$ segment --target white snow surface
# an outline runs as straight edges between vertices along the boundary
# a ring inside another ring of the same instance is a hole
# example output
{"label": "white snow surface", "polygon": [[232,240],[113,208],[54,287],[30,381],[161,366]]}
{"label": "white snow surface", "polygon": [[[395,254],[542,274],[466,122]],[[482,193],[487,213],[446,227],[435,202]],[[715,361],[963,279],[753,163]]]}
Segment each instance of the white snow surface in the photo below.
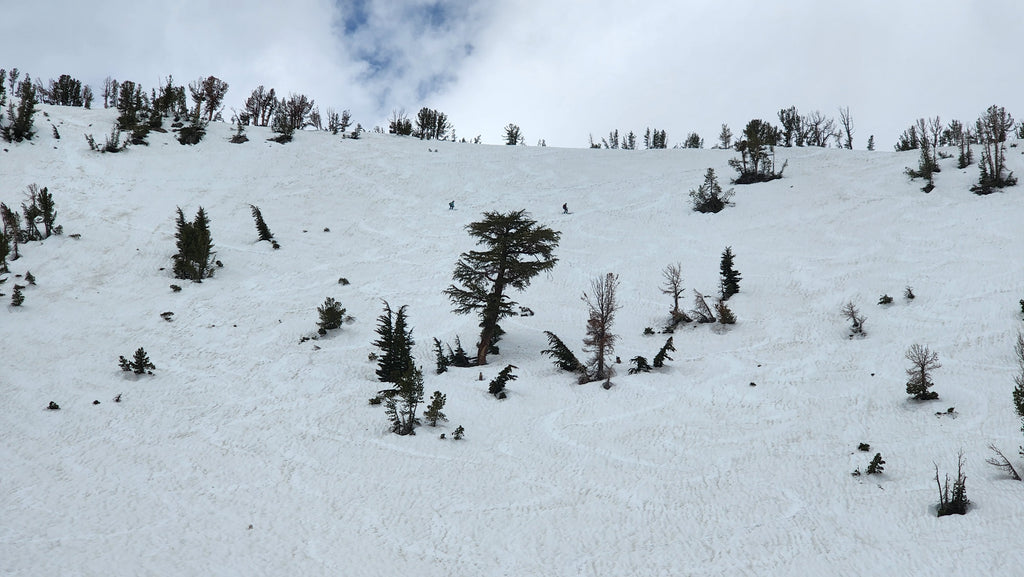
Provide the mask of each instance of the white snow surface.
{"label": "white snow surface", "polygon": [[[266,128],[248,128],[250,143],[229,144],[233,127],[215,122],[198,146],[180,146],[169,132],[117,155],[91,152],[82,134],[104,141],[115,112],[40,106],[36,139],[0,150],[0,200],[18,208],[32,182],[53,192],[64,235],[27,244],[7,275],[0,304],[0,574],[21,576],[214,575],[522,576],[1005,575],[1024,574],[1024,485],[985,463],[992,442],[1019,467],[1022,436],[1012,405],[1015,334],[1024,327],[1018,302],[1024,295],[1024,185],[981,198],[969,192],[978,167],[960,170],[947,158],[929,195],[903,173],[919,153],[778,148],[778,162],[789,160],[783,180],[736,187],[735,205],[711,216],[691,211],[689,195],[712,166],[728,189],[730,150],[628,151],[473,145],[369,134],[358,140],[300,131],[290,145],[271,144]],[[459,254],[477,247],[464,228],[486,212],[518,209],[562,233],[557,266],[512,298],[537,313],[503,320],[507,333],[487,365],[435,375],[431,338],[476,343],[478,318],[453,314],[444,294]],[[369,359],[382,300],[407,307],[427,392],[444,391],[449,422],[403,437],[390,433],[383,409],[367,402],[381,388]],[[552,330],[581,356],[587,312],[580,298],[594,277],[619,273],[618,372],[609,391],[594,383],[581,386],[540,354]],[[688,309],[693,292],[717,293],[720,255],[727,245],[735,252],[742,290],[729,301],[737,325],[688,325],[675,332],[673,361],[649,374],[627,375],[627,358],[655,355],[667,336],[641,334],[666,323],[670,299],[659,290],[665,265],[681,262]],[[190,218],[201,205],[208,213],[220,267],[213,278],[196,285],[172,277],[176,206]],[[940,400],[914,403],[905,392],[906,349],[916,342],[938,352],[943,366],[933,374]],[[938,519],[935,469],[954,475],[960,449],[965,452],[969,513]],[[324,298],[335,297],[355,320],[324,338],[310,341]],[[143,346],[157,368],[152,376],[123,373],[116,361]],[[839,309],[850,300],[866,315],[866,339],[851,339]],[[504,402],[487,394],[487,383],[507,364],[518,366]],[[282,249],[258,242],[249,204],[257,204]],[[36,278],[20,308],[10,306],[11,287],[29,270]],[[853,477],[878,451],[886,461],[883,475]],[[1022,148],[1007,148],[1009,167],[1024,176]],[[457,425],[465,426],[465,440],[449,438]]]}

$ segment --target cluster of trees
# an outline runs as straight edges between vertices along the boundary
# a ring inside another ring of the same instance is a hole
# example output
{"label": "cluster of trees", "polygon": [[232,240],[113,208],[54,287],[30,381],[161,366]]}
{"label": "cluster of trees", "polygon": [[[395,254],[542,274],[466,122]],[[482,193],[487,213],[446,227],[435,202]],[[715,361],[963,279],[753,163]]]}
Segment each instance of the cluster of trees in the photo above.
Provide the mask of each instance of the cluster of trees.
{"label": "cluster of trees", "polygon": [[[62,227],[56,224],[57,211],[53,196],[45,186],[41,188],[34,183],[27,187],[25,198],[21,205],[21,214],[4,203],[0,203],[0,255],[0,272],[8,272],[8,260],[14,261],[21,257],[19,247],[25,243],[44,240],[54,234],[62,234]],[[43,224],[43,231],[39,230],[38,223]]]}
{"label": "cluster of trees", "polygon": [[[593,149],[612,149],[633,150],[637,149],[638,141],[636,134],[631,131],[620,137],[619,129],[611,130],[607,138],[601,138],[599,142],[595,142],[592,133],[589,138],[589,147]],[[663,149],[668,148],[667,131],[655,129],[648,127],[645,132],[642,141],[643,149]],[[682,147],[689,148],[702,148],[703,140],[695,133],[690,133]]]}
{"label": "cluster of trees", "polygon": [[917,169],[908,168],[906,172],[912,178],[923,178],[927,184],[921,189],[927,193],[934,189],[934,174],[940,172],[939,159],[943,157],[938,148],[945,146],[954,146],[958,147],[957,167],[962,170],[974,162],[973,144],[982,148],[979,164],[979,180],[971,189],[976,194],[984,195],[1016,184],[1017,180],[1007,168],[1005,162],[1006,140],[1013,135],[1020,137],[1023,132],[1005,108],[994,105],[988,108],[971,126],[956,119],[945,125],[939,116],[932,118],[920,118],[900,135],[894,147],[896,151],[921,150]]}
{"label": "cluster of trees", "polygon": [[802,146],[828,147],[831,142],[835,142],[837,147],[853,149],[853,129],[852,116],[848,107],[839,108],[839,123],[833,118],[817,110],[805,115],[801,115],[795,106],[779,110],[777,114],[781,128],[778,132],[778,140],[774,145],[786,147]]}
{"label": "cluster of trees", "polygon": [[33,128],[35,109],[37,102],[36,89],[29,75],[20,80],[20,72],[16,67],[8,71],[0,69],[0,110],[7,104],[6,121],[0,114],[0,137],[7,142],[20,142],[31,139],[35,133]]}

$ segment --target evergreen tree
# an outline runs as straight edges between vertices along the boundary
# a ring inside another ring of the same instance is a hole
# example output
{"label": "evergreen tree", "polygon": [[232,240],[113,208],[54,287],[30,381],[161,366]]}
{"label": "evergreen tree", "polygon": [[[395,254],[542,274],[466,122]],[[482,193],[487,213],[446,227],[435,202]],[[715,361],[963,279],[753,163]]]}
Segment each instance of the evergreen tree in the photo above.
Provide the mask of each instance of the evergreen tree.
{"label": "evergreen tree", "polygon": [[177,228],[176,237],[178,253],[173,256],[173,271],[176,278],[201,282],[201,280],[212,276],[214,270],[213,263],[215,254],[212,250],[213,244],[209,228],[209,221],[203,208],[199,208],[193,221],[186,221],[180,206],[177,210]]}
{"label": "evergreen tree", "polygon": [[340,328],[344,322],[346,311],[333,297],[327,297],[324,303],[318,309],[319,320],[317,324],[319,335],[326,335],[328,330],[334,330]]}
{"label": "evergreen tree", "polygon": [[448,367],[451,363],[451,359],[444,351],[441,341],[435,337],[433,340],[435,353],[436,367],[436,374],[441,374],[447,371]]}
{"label": "evergreen tree", "polygon": [[885,462],[882,458],[881,453],[877,453],[869,464],[866,470],[866,474],[870,475],[875,474],[881,474],[884,470],[884,466]]}
{"label": "evergreen tree", "polygon": [[479,244],[485,245],[485,250],[462,253],[452,277],[460,286],[452,284],[444,291],[455,307],[454,311],[459,314],[480,313],[482,328],[476,358],[477,365],[484,365],[501,319],[515,314],[513,306],[517,304],[506,296],[507,289],[524,290],[535,275],[552,269],[557,261],[553,254],[560,237],[560,233],[536,223],[521,210],[508,213],[486,212],[482,221],[472,223],[466,227]]}
{"label": "evergreen tree", "polygon": [[668,352],[675,352],[676,350],[673,344],[673,337],[670,335],[663,346],[656,355],[653,360],[653,366],[656,368],[663,368],[665,360],[673,360],[668,354]]}
{"label": "evergreen tree", "polygon": [[541,351],[541,354],[547,355],[553,359],[557,367],[564,371],[573,372],[582,372],[584,367],[568,347],[553,333],[549,331],[544,331],[549,343],[549,348]]}
{"label": "evergreen tree", "polygon": [[11,306],[18,307],[22,305],[24,301],[24,296],[20,286],[16,285],[12,292]]}
{"label": "evergreen tree", "polygon": [[759,119],[750,120],[744,130],[743,139],[736,143],[734,147],[741,155],[740,159],[733,158],[728,161],[729,165],[738,172],[738,176],[734,182],[738,184],[745,184],[770,181],[781,177],[785,166],[777,173],[774,169],[774,147],[780,139],[779,130],[767,122]]}
{"label": "evergreen tree", "polygon": [[14,97],[10,101],[7,113],[9,125],[0,127],[4,139],[10,142],[18,142],[31,139],[34,134],[33,125],[37,102],[36,91],[30,76],[26,75],[25,79],[17,84],[16,88],[12,88],[13,94],[18,100],[18,106],[14,107]]}
{"label": "evergreen tree", "polygon": [[381,353],[378,358],[378,368],[376,373],[380,381],[396,383],[404,375],[410,372],[415,367],[411,349],[415,343],[412,337],[412,330],[407,327],[406,312],[408,306],[404,305],[394,312],[388,302],[384,300],[384,311],[378,318],[378,326],[375,332],[380,336],[373,344],[380,349]]}
{"label": "evergreen tree", "polygon": [[687,136],[684,142],[683,148],[695,149],[699,149],[703,148],[704,141],[696,132],[690,132]]}
{"label": "evergreen tree", "polygon": [[423,415],[428,424],[433,427],[436,426],[438,421],[447,421],[448,419],[442,410],[446,402],[446,396],[439,391],[435,391],[432,396],[429,404]]}
{"label": "evergreen tree", "polygon": [[267,241],[274,242],[274,238],[263,218],[260,209],[255,205],[250,205],[252,214],[255,220],[255,224],[258,234],[259,241]]}
{"label": "evergreen tree", "polygon": [[386,414],[392,426],[392,432],[401,435],[410,435],[415,434],[415,428],[420,422],[416,415],[418,406],[423,400],[423,376],[421,368],[412,368],[395,380],[395,389],[388,389],[379,392],[379,396],[383,398]]}
{"label": "evergreen tree", "polygon": [[732,142],[733,134],[727,124],[721,124],[721,130],[719,136],[719,148],[723,149],[727,149],[732,148]]}
{"label": "evergreen tree", "polygon": [[706,172],[704,182],[697,190],[691,190],[689,194],[691,198],[694,211],[705,213],[718,213],[726,206],[730,204],[730,200],[734,194],[734,190],[723,191],[717,180],[714,169],[709,167]]}
{"label": "evergreen tree", "polygon": [[18,246],[21,241],[21,235],[20,220],[17,214],[4,203],[0,203],[0,219],[2,219],[3,227],[6,235],[10,240],[12,248],[11,253],[11,260],[16,260],[20,258]]}
{"label": "evergreen tree", "polygon": [[48,238],[55,232],[55,220],[57,214],[52,194],[48,190],[46,186],[39,190],[36,199],[40,215],[42,218],[44,226],[44,238]]}
{"label": "evergreen tree", "polygon": [[867,150],[869,151],[873,151],[875,150],[875,146],[874,135],[870,135],[867,144]]}
{"label": "evergreen tree", "polygon": [[472,363],[463,347],[459,336],[457,334],[455,341],[456,345],[454,351],[451,351],[450,358],[451,360],[450,365],[455,367],[462,368],[468,367],[472,365]]}
{"label": "evergreen tree", "polygon": [[723,300],[719,300],[715,305],[715,309],[718,316],[718,320],[720,324],[735,324],[736,319],[730,308],[726,304]]}
{"label": "evergreen tree", "polygon": [[506,145],[517,145],[523,138],[519,126],[511,123],[504,128],[504,140]]}
{"label": "evergreen tree", "polygon": [[123,356],[119,356],[119,365],[122,371],[128,372],[130,371],[136,374],[143,374],[156,368],[150,360],[144,348],[140,347],[135,351],[132,361],[130,361]]}
{"label": "evergreen tree", "polygon": [[726,247],[722,254],[720,266],[720,283],[722,299],[724,301],[740,291],[739,281],[741,280],[741,275],[735,270],[733,261],[734,257],[730,247]]}
{"label": "evergreen tree", "polygon": [[629,360],[634,365],[628,369],[628,374],[646,373],[651,371],[651,367],[646,358],[642,356],[636,356]]}
{"label": "evergreen tree", "polygon": [[0,227],[0,273],[4,273],[9,272],[7,260],[10,253],[10,238],[5,232],[4,228]]}
{"label": "evergreen tree", "polygon": [[500,399],[506,399],[505,386],[509,381],[516,380],[518,377],[510,372],[516,368],[514,365],[509,364],[499,372],[499,373],[489,384],[489,393]]}

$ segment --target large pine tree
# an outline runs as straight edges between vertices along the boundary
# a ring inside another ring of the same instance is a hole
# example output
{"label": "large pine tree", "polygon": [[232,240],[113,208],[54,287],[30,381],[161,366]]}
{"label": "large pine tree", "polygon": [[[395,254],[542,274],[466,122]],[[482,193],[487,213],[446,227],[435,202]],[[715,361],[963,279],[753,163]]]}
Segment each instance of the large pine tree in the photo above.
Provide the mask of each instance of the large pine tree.
{"label": "large pine tree", "polygon": [[483,220],[467,225],[467,230],[485,249],[481,251],[469,251],[462,254],[453,273],[453,280],[462,286],[450,285],[444,292],[454,305],[454,312],[461,314],[479,313],[481,317],[481,331],[476,360],[478,365],[486,364],[486,357],[496,335],[500,319],[516,314],[512,307],[517,304],[506,296],[507,289],[524,290],[536,274],[552,269],[557,261],[553,254],[560,238],[560,233],[536,223],[522,210],[508,213],[485,212]]}
{"label": "large pine tree", "polygon": [[176,236],[178,253],[173,256],[173,270],[176,278],[197,281],[211,277],[214,269],[213,264],[215,254],[212,250],[213,244],[209,228],[209,221],[204,209],[200,206],[193,221],[188,222],[179,206],[177,210],[177,218],[176,223],[177,229]]}
{"label": "large pine tree", "polygon": [[404,305],[394,312],[388,302],[384,300],[384,311],[378,318],[378,326],[375,332],[380,336],[373,344],[380,349],[381,353],[378,358],[378,368],[376,373],[380,381],[397,383],[401,377],[411,371],[414,366],[412,347],[415,343],[412,337],[412,330],[407,327],[406,310],[408,306]]}

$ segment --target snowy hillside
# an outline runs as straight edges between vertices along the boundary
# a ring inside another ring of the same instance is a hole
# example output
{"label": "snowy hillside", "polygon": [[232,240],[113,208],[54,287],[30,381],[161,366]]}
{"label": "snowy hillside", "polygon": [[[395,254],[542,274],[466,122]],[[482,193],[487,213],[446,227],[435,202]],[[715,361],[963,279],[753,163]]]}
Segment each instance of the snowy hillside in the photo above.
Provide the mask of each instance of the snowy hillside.
{"label": "snowy hillside", "polygon": [[[287,145],[266,142],[267,129],[249,128],[247,144],[228,144],[233,127],[214,123],[199,146],[181,146],[167,133],[117,155],[91,152],[82,134],[102,141],[115,120],[112,111],[41,106],[35,140],[0,150],[0,201],[18,207],[32,182],[53,193],[64,235],[25,245],[0,290],[0,399],[0,575],[223,575],[609,576],[614,575],[1008,575],[1024,573],[1019,520],[1024,517],[1024,485],[985,463],[992,442],[1020,468],[1021,425],[1013,410],[1014,338],[1024,327],[1019,302],[1024,296],[1024,185],[981,198],[967,191],[979,173],[944,160],[930,195],[904,175],[918,153],[778,148],[778,161],[789,160],[783,180],[736,188],[735,205],[718,214],[695,213],[687,195],[713,166],[728,189],[730,150],[589,150],[471,145],[369,134],[358,140],[302,131]],[[479,318],[455,315],[443,294],[460,253],[476,248],[464,227],[489,210],[518,210],[563,233],[556,267],[513,298],[537,314],[502,321],[507,333],[487,366],[433,374],[432,338],[475,344]],[[609,391],[594,383],[582,386],[540,354],[552,330],[580,355],[587,312],[581,296],[596,276],[620,274],[617,357],[654,356],[666,335],[643,336],[644,327],[663,327],[671,301],[659,290],[665,265],[681,262],[688,309],[694,292],[717,292],[720,254],[727,245],[735,252],[742,291],[729,300],[737,325],[686,325],[674,334],[674,360],[650,374],[628,375],[623,362]],[[446,393],[448,422],[406,438],[390,433],[383,408],[367,402],[381,387],[368,360],[382,299],[407,308],[427,390]],[[170,272],[176,206],[190,216],[205,207],[221,269],[201,285],[175,280]],[[906,349],[916,342],[939,353],[934,402],[912,402],[905,391]],[[935,468],[955,476],[958,450],[964,450],[970,511],[964,516],[936,517]],[[355,321],[315,341],[317,310],[327,296],[338,299]],[[117,359],[144,346],[157,370],[137,377],[118,369]],[[506,401],[487,394],[487,384],[507,363],[518,367]],[[866,316],[866,338],[851,340],[841,307],[852,300]],[[249,204],[258,205],[282,249],[257,241]],[[11,287],[29,270],[36,279],[21,307],[10,307]],[[884,474],[854,477],[878,451],[886,461]],[[1024,175],[1022,148],[1008,148],[1009,168]],[[458,424],[466,429],[463,441],[449,438]]]}

